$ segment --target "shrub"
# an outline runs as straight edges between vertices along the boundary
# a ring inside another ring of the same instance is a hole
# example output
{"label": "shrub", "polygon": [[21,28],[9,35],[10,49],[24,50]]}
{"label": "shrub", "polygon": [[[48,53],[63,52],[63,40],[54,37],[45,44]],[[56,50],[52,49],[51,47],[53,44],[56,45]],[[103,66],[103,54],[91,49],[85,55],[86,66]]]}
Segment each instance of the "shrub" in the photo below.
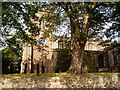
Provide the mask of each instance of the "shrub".
{"label": "shrub", "polygon": [[71,64],[71,51],[68,49],[62,49],[59,53],[58,51],[58,55],[56,64],[55,71],[56,73],[61,72],[66,72],[69,68]]}

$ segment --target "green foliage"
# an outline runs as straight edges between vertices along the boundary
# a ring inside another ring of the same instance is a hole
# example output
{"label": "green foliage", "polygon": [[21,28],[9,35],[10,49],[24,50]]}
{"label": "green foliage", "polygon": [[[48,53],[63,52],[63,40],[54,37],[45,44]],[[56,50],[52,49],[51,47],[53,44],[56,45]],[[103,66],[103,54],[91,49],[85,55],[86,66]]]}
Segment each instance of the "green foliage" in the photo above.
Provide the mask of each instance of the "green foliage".
{"label": "green foliage", "polygon": [[93,63],[91,62],[93,62],[90,57],[90,56],[85,54],[84,57],[83,61],[84,65],[84,68],[87,67],[87,71],[86,69],[85,72],[90,72],[93,66]]}
{"label": "green foliage", "polygon": [[[2,28],[1,30],[2,36],[4,40],[2,43],[3,45],[10,44],[12,44],[8,42],[10,42],[9,39],[10,38],[12,37],[13,39],[13,36],[21,40],[21,42],[26,43],[24,42],[33,43],[33,39],[28,36],[30,35],[26,34],[26,31],[28,31],[32,33],[31,35],[33,36],[38,35],[38,33],[40,30],[37,25],[30,20],[31,18],[35,20],[39,18],[34,14],[38,12],[38,6],[34,6],[37,4],[32,4],[32,3],[30,4],[26,2],[27,3],[13,2],[3,2],[2,5]],[[15,42],[14,40],[11,42]]]}
{"label": "green foliage", "polygon": [[60,72],[64,72],[68,70],[71,64],[71,53],[69,49],[62,49],[59,53],[58,51],[58,56],[56,64],[55,71],[56,73]]}
{"label": "green foliage", "polygon": [[[61,31],[60,29],[61,27],[59,26],[68,26],[68,31],[70,28],[70,21],[69,21],[71,17],[74,18],[78,19],[79,23],[79,27],[82,28],[83,19],[84,13],[84,9],[86,8],[90,9],[89,11],[90,17],[89,21],[89,26],[87,30],[88,34],[88,38],[95,38],[100,39],[101,35],[98,34],[105,28],[103,27],[108,21],[108,23],[112,21],[113,24],[111,28],[109,28],[105,33],[104,31],[104,35],[109,38],[110,37],[114,37],[113,32],[118,32],[119,28],[119,6],[120,4],[118,3],[99,3],[95,2],[83,3],[81,2],[73,3],[72,9],[71,7],[71,3],[69,2],[66,3],[64,2],[43,3],[35,3],[33,2],[29,3],[11,2],[3,2],[2,5],[3,9],[2,10],[2,22],[3,26],[6,26],[2,29],[4,29],[4,35],[8,35],[9,31],[15,29],[19,31],[25,32],[25,30],[27,30],[32,33],[33,36],[39,34],[40,29],[35,23],[31,22],[31,18],[35,20],[39,20],[37,16],[34,14],[38,12],[38,11],[42,11],[42,8],[46,8],[44,9],[49,13],[45,15],[40,19],[43,19],[48,22],[52,23],[52,25],[50,24],[46,24],[47,27],[49,27],[49,31],[46,31],[46,28],[45,31],[46,32],[47,32],[45,36],[49,36],[48,32],[49,33],[51,33],[55,31],[54,29]],[[24,24],[27,27],[25,28],[24,29]],[[96,6],[94,9],[93,7],[96,5]],[[80,28],[80,31],[82,34],[81,30]],[[21,19],[22,21],[22,22],[20,21]],[[24,35],[23,33],[22,35]],[[66,35],[66,32],[65,33]]]}
{"label": "green foliage", "polygon": [[2,69],[3,73],[10,73],[10,65],[11,65],[13,61],[17,61],[22,59],[22,53],[23,49],[21,40],[19,40],[16,36],[15,34],[13,37],[8,39],[7,44],[9,45],[5,46],[7,47],[3,49],[2,52],[2,67],[3,71]]}
{"label": "green foliage", "polygon": [[89,56],[87,55],[85,55],[84,58],[84,62],[86,66],[90,67],[94,66],[92,64],[92,62]]}
{"label": "green foliage", "polygon": [[18,49],[16,52],[16,48],[5,48],[2,52],[2,70],[3,72],[1,73],[10,73],[10,65],[11,65],[13,61],[20,60],[21,60],[20,49],[18,53]]}
{"label": "green foliage", "polygon": [[[107,30],[104,34],[108,38],[112,37],[114,38],[116,32],[119,32],[119,10],[119,3],[99,3],[95,2],[87,3],[78,2],[73,4],[72,8],[71,9],[71,4],[70,2],[64,3],[66,2],[61,2],[45,3],[41,3],[33,2],[29,3],[11,2],[3,2],[2,5],[3,9],[2,10],[2,22],[3,28],[2,33],[4,37],[12,35],[9,32],[13,31],[15,28],[17,34],[18,33],[22,33],[18,35],[21,37],[20,39],[30,40],[30,39],[24,37],[25,36],[27,36],[28,37],[26,33],[25,32],[26,30],[32,33],[32,36],[38,35],[40,30],[40,29],[35,23],[31,22],[31,18],[35,20],[35,21],[39,20],[39,21],[44,20],[48,22],[45,26],[49,28],[47,31],[45,28],[45,35],[43,36],[48,37],[50,32],[51,34],[55,31],[61,32],[61,26],[64,27],[68,26],[67,27],[68,32],[66,30],[64,34],[66,34],[70,31],[70,18],[76,18],[79,22],[79,27],[82,28],[83,26],[82,22],[83,24],[84,9],[86,8],[90,9],[89,12],[90,16],[89,23],[87,31],[87,37],[90,38],[94,38],[101,39],[98,37],[104,37],[100,34],[99,33],[105,28],[103,27],[108,21],[108,23],[112,21],[113,24],[112,27]],[[48,13],[47,14],[43,16],[40,20],[39,19],[35,14],[36,13],[39,11],[42,11],[43,7]],[[81,28],[79,33],[77,34],[84,33],[86,32],[81,32]],[[93,9],[91,8],[95,6],[96,4],[96,8]],[[23,36],[24,38],[22,38]],[[50,24],[51,23],[53,24]]]}
{"label": "green foliage", "polygon": [[[113,38],[118,38],[120,36],[120,2],[116,3],[118,4],[114,4],[114,8],[113,6],[114,9],[112,13],[111,13],[109,17],[108,22],[111,22],[111,27],[108,28],[105,33],[106,37],[110,40],[115,39]],[[120,42],[120,40],[118,39],[117,40],[113,40],[119,42]]]}
{"label": "green foliage", "polygon": [[[90,39],[103,40],[103,36],[106,36],[107,38],[107,39],[111,40],[110,38],[111,36],[113,40],[116,32],[117,33],[119,29],[118,29],[120,25],[115,23],[112,26],[112,27],[107,24],[108,23],[114,23],[110,21],[118,22],[119,20],[119,5],[120,5],[119,3],[115,3],[111,2],[110,3],[90,2],[83,3],[81,2],[74,3],[66,2],[56,2],[48,4],[47,3],[46,10],[50,11],[47,15],[43,17],[46,21],[52,23],[52,25],[47,25],[48,28],[51,27],[49,28],[53,27],[58,33],[62,31],[60,26],[65,27],[67,27],[66,32],[63,34],[65,35],[71,30],[70,19],[76,19],[76,22],[78,19],[80,29],[76,33],[81,35],[84,34],[82,33],[87,34],[87,38]],[[85,8],[87,8],[89,12],[88,13],[90,16],[89,20],[89,24],[88,24],[86,32],[82,32],[84,16]],[[106,29],[105,25],[111,27],[111,30],[102,31],[104,30],[102,29]],[[113,30],[112,29],[112,28],[117,29],[118,30]],[[72,33],[75,31],[71,31]],[[50,31],[48,32],[52,33]],[[50,30],[52,29],[48,29]],[[115,33],[113,32],[115,31]]]}
{"label": "green foliage", "polygon": [[10,57],[9,59],[9,55],[5,55],[3,52],[2,57],[2,73],[7,73],[5,74],[10,73],[10,64],[12,61]]}

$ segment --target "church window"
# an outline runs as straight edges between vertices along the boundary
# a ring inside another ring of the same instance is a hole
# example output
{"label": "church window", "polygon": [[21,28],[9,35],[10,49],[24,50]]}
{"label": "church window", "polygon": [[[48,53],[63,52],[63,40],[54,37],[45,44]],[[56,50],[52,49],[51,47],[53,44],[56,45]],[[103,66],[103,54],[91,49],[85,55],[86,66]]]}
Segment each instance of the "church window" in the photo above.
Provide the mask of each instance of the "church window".
{"label": "church window", "polygon": [[59,42],[58,40],[58,48],[61,49],[70,49],[71,47],[71,41],[64,41],[60,40]]}
{"label": "church window", "polygon": [[63,41],[58,41],[58,48],[61,49],[63,48]]}
{"label": "church window", "polygon": [[114,64],[118,64],[118,53],[117,52],[113,52],[114,62]]}
{"label": "church window", "polygon": [[46,42],[45,39],[39,39],[38,42],[40,44],[45,45]]}

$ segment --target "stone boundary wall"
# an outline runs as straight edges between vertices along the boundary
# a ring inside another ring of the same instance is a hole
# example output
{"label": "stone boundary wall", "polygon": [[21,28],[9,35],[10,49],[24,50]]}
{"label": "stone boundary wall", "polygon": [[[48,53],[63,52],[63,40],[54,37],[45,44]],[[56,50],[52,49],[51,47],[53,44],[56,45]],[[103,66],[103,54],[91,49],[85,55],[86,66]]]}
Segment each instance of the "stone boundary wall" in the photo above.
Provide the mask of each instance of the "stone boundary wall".
{"label": "stone boundary wall", "polygon": [[0,89],[5,88],[113,88],[120,89],[120,76],[101,76],[97,77],[77,77],[73,78],[73,77],[71,78],[63,77],[59,77],[43,78],[0,78]]}

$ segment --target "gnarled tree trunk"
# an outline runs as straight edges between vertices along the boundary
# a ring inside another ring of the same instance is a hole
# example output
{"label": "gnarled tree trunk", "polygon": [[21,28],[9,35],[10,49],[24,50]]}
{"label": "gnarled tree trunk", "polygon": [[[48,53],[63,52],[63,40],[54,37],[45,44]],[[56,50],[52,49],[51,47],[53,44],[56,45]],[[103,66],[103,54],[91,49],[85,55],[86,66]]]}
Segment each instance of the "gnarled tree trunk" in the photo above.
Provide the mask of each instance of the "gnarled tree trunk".
{"label": "gnarled tree trunk", "polygon": [[84,53],[84,49],[86,41],[85,41],[82,43],[81,43],[76,39],[72,39],[72,60],[71,65],[69,69],[70,72],[76,74],[78,74],[82,72],[82,66]]}
{"label": "gnarled tree trunk", "polygon": [[71,30],[71,38],[72,52],[72,60],[71,65],[69,69],[70,72],[76,74],[82,73],[82,66],[84,54],[84,49],[87,39],[87,31],[89,23],[88,20],[89,22],[89,12],[88,8],[85,8],[84,10],[84,14],[83,19],[84,17],[83,22],[83,24],[81,32],[80,31],[79,22],[78,18],[75,18],[71,16],[70,18]]}

